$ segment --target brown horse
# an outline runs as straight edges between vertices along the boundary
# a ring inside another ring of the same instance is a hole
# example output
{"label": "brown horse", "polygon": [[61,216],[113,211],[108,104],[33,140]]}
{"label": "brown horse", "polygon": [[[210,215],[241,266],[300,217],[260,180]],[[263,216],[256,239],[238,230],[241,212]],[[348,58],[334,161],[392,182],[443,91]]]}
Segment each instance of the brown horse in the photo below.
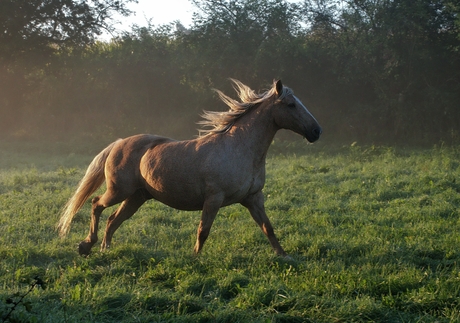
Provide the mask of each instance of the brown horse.
{"label": "brown horse", "polygon": [[117,140],[96,156],[89,166],[75,193],[66,205],[58,225],[62,237],[67,233],[73,217],[86,201],[102,184],[105,179],[107,189],[104,194],[93,198],[91,220],[89,234],[79,245],[79,254],[88,255],[92,247],[98,240],[97,234],[100,215],[105,208],[121,203],[119,207],[108,219],[105,233],[100,250],[108,249],[114,233],[123,221],[131,217],[146,200],[154,199],[179,210],[202,210],[194,252],[198,253],[202,248],[219,208],[238,202],[247,208],[268,239],[277,254],[283,256],[287,255],[277,240],[265,210],[262,190],[265,180],[265,162],[267,151],[278,129],[289,129],[305,137],[308,141],[313,142],[320,138],[322,131],[318,123],[292,91],[282,85],[281,81],[274,82],[272,89],[258,95],[248,87],[237,80],[232,80],[241,102],[232,99],[218,90],[219,97],[231,108],[226,112],[205,112],[201,124],[212,129],[203,130],[204,134],[193,140],[178,141],[160,136],[144,134]]}

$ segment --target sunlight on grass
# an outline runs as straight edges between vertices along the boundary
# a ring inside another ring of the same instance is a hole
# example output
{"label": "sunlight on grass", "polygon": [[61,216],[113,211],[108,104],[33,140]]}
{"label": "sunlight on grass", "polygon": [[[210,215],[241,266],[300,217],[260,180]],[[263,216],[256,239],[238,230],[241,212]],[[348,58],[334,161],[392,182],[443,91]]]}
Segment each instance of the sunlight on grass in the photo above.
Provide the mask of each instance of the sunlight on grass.
{"label": "sunlight on grass", "polygon": [[400,150],[382,147],[361,147],[355,146],[329,150],[305,149],[294,154],[284,155],[275,151],[267,160],[266,209],[281,243],[293,259],[287,260],[275,256],[266,238],[243,207],[235,205],[221,209],[201,255],[195,257],[192,253],[200,212],[179,212],[154,201],[148,202],[116,232],[111,250],[102,254],[96,250],[87,258],[78,257],[76,245],[87,233],[89,222],[89,203],[78,213],[67,238],[61,241],[55,230],[60,210],[73,191],[91,157],[84,155],[56,155],[52,163],[46,163],[42,154],[28,156],[29,164],[22,163],[23,154],[7,150],[8,161],[3,161],[0,170],[0,257],[0,313],[10,308],[7,299],[25,292],[35,275],[46,281],[46,290],[35,290],[27,296],[27,303],[18,306],[12,317],[17,322],[296,322],[452,322],[460,320],[460,235],[460,152],[454,148],[437,148],[422,150]]}

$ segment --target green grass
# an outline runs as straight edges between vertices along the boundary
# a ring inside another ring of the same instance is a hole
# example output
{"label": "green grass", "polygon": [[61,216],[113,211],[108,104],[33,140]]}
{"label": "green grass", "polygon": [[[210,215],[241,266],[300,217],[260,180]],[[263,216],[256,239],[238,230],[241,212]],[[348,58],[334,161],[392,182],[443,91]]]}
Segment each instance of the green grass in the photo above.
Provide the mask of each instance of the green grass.
{"label": "green grass", "polygon": [[4,143],[1,147],[0,174],[0,310],[2,317],[11,306],[6,300],[26,293],[29,285],[37,275],[46,282],[47,289],[35,288],[13,312],[10,322],[460,322],[460,151],[455,148],[436,147],[431,149],[417,150],[354,146],[327,150],[318,145],[291,150],[297,153],[279,154],[275,144],[267,163],[266,208],[281,243],[293,260],[284,260],[275,256],[267,240],[245,209],[237,205],[221,209],[202,252],[197,258],[192,253],[200,212],[180,212],[153,201],[146,203],[131,220],[125,222],[115,234],[112,249],[104,254],[95,250],[88,259],[78,256],[76,246],[86,235],[89,225],[89,203],[76,216],[69,235],[65,240],[59,239],[55,230],[60,210],[83,175],[87,165],[97,151],[87,153],[55,150],[50,148],[19,149]]}

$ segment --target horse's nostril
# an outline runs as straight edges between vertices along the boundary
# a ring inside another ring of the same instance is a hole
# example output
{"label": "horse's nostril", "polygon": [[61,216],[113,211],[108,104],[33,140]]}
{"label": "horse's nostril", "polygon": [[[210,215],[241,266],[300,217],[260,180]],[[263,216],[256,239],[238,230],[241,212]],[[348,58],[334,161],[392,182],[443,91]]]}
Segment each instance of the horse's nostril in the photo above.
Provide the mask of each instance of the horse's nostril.
{"label": "horse's nostril", "polygon": [[320,127],[318,128],[313,129],[313,134],[318,137],[322,134],[322,130]]}

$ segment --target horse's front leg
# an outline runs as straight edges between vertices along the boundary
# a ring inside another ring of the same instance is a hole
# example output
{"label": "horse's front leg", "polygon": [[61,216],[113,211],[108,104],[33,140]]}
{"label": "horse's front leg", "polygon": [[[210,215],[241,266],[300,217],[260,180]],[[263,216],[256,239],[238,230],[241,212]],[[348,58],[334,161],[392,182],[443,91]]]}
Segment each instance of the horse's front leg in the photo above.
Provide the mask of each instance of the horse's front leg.
{"label": "horse's front leg", "polygon": [[261,190],[255,194],[248,196],[241,204],[247,208],[253,218],[260,227],[265,235],[266,235],[271,245],[275,251],[277,255],[285,257],[287,256],[286,252],[284,251],[275,235],[273,228],[266,214],[264,206],[264,198]]}
{"label": "horse's front leg", "polygon": [[207,198],[204,203],[202,212],[201,219],[197,232],[197,238],[196,243],[194,249],[195,254],[198,254],[201,250],[203,246],[205,241],[209,235],[211,227],[219,209],[221,207],[223,200],[223,194],[217,194]]}

